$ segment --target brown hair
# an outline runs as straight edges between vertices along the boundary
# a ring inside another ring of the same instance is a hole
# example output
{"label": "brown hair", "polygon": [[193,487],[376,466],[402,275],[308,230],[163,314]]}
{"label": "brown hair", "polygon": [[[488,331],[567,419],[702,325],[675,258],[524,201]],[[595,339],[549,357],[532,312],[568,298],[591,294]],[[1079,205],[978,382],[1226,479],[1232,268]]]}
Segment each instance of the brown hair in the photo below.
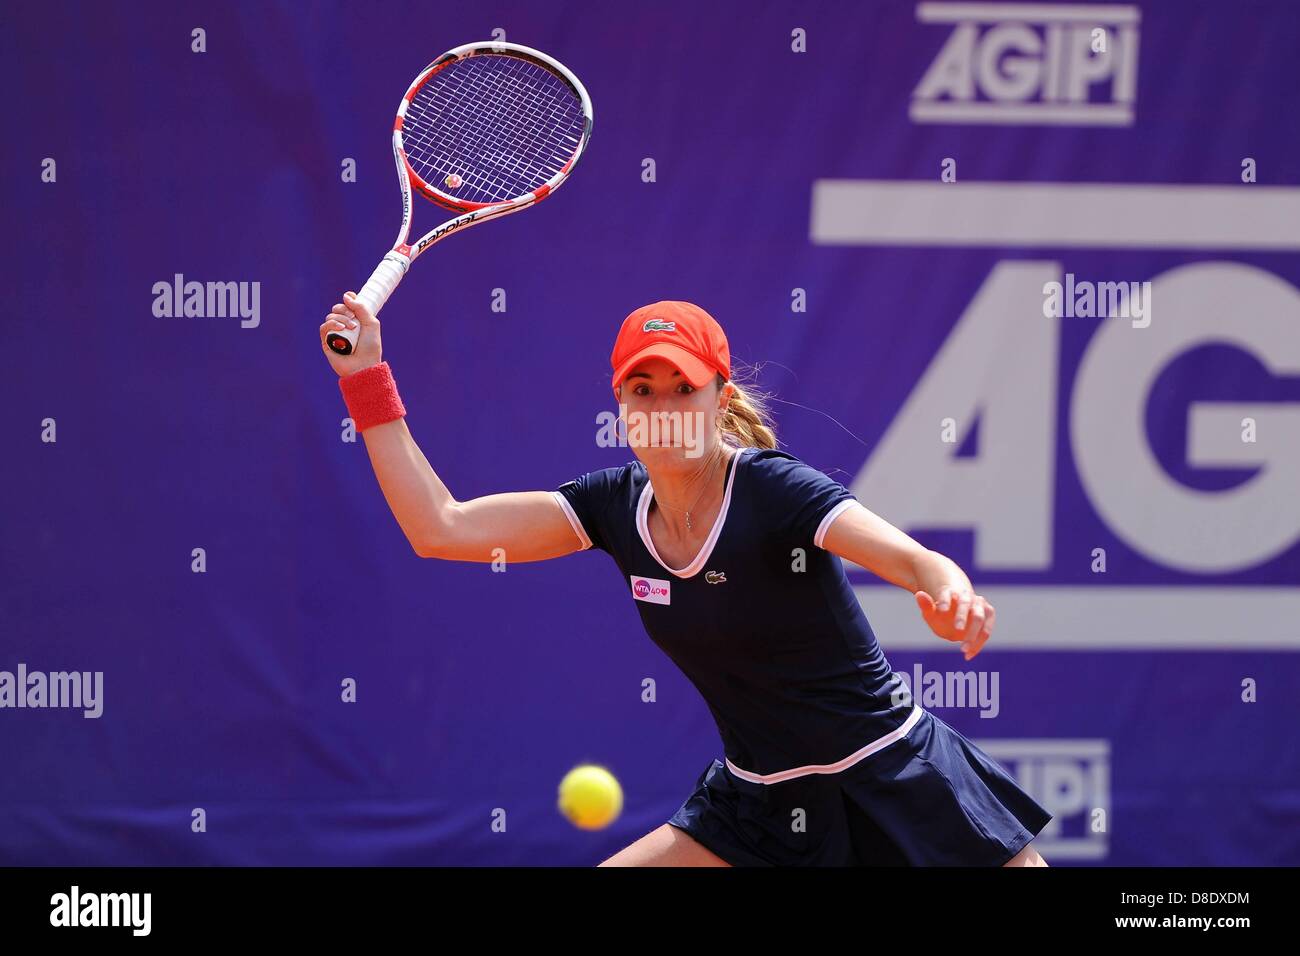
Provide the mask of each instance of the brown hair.
{"label": "brown hair", "polygon": [[[743,387],[733,377],[731,381],[735,389],[727,407],[718,420],[719,429],[724,436],[729,436],[742,447],[754,447],[766,449],[777,449],[775,429],[767,404],[767,395],[752,387]],[[728,381],[720,374],[716,378],[716,385],[720,390]]]}

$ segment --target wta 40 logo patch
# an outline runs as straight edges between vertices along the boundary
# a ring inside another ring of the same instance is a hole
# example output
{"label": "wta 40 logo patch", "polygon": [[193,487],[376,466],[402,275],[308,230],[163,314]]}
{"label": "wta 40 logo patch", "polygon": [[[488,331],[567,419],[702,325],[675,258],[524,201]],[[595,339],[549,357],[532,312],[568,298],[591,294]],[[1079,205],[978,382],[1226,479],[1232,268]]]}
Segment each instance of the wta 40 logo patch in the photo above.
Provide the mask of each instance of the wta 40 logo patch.
{"label": "wta 40 logo patch", "polygon": [[666,605],[670,605],[670,581],[650,578],[634,575],[630,575],[632,594],[636,600],[651,603]]}

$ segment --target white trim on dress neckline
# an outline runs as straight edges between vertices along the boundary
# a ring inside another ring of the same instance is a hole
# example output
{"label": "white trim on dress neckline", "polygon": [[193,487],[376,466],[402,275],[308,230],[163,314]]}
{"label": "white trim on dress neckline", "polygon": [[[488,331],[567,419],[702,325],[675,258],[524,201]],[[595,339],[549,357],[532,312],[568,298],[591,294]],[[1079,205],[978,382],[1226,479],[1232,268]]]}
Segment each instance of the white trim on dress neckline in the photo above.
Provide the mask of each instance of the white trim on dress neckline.
{"label": "white trim on dress neckline", "polygon": [[737,448],[729,463],[730,470],[721,507],[708,536],[696,556],[685,568],[675,569],[668,566],[657,553],[648,529],[648,510],[654,492],[648,478],[639,499],[636,514],[636,527],[643,543],[654,560],[665,570],[679,578],[690,578],[697,574],[708,560],[721,534],[728,512],[735,478],[740,466],[740,456],[750,449],[746,448]]}

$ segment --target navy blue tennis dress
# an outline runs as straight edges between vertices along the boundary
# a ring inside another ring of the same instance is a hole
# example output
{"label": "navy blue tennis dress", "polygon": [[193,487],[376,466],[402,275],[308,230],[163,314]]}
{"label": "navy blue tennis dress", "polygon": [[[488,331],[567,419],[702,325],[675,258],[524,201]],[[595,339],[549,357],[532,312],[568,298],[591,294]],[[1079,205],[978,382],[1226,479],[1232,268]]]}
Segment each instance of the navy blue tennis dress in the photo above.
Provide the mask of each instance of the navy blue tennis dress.
{"label": "navy blue tennis dress", "polygon": [[668,821],[732,865],[771,866],[1003,865],[1052,819],[1000,766],[944,721],[914,704],[883,653],[836,556],[821,547],[828,526],[856,500],[846,487],[783,451],[743,447],[728,459],[724,501],[710,534],[695,559],[685,568],[671,569],[657,556],[647,525],[654,492],[640,461],[579,476],[553,492],[583,544],[611,554],[649,635],[699,689],[718,727],[724,754],[701,773],[695,790]]}

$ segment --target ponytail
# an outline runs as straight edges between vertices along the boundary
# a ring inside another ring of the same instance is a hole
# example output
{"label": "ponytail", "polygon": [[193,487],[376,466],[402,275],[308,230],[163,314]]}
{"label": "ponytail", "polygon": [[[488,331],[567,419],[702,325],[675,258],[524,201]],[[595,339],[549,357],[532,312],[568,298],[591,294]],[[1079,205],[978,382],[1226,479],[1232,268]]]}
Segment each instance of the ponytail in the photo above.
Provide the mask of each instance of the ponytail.
{"label": "ponytail", "polygon": [[[719,428],[725,439],[742,447],[755,447],[765,449],[777,449],[777,439],[764,394],[755,390],[749,392],[733,379],[732,383],[735,390],[725,412],[718,418]],[[719,390],[727,382],[721,374],[716,379]]]}

